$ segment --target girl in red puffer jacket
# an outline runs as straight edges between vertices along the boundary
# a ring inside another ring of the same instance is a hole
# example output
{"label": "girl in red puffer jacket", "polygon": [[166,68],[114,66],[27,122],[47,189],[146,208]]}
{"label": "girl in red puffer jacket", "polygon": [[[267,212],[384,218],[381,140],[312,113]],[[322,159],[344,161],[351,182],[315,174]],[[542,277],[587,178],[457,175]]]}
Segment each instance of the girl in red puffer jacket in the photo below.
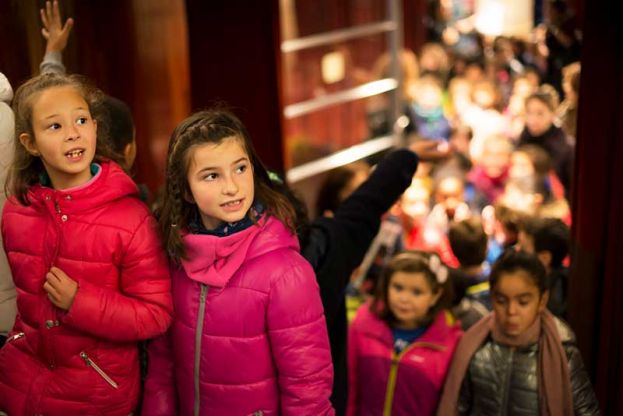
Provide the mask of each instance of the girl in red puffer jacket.
{"label": "girl in red puffer jacket", "polygon": [[147,416],[170,415],[333,415],[330,400],[333,372],[325,319],[318,286],[312,268],[299,253],[299,245],[293,228],[294,212],[284,195],[275,191],[266,170],[256,155],[244,126],[232,113],[219,110],[198,112],[185,120],[174,131],[169,145],[164,203],[160,213],[160,224],[169,253],[174,261],[172,266],[173,292],[176,317],[168,336],[156,340],[150,346],[149,366],[142,412]]}
{"label": "girl in red puffer jacket", "polygon": [[14,101],[16,146],[15,155],[8,180],[9,199],[5,205],[2,218],[2,237],[17,291],[18,316],[6,344],[0,351],[0,411],[12,415],[129,415],[137,405],[139,389],[138,341],[163,334],[172,321],[172,303],[167,262],[156,232],[155,222],[146,206],[139,200],[137,187],[118,165],[108,159],[103,142],[97,141],[97,100],[102,94],[73,76],[46,74],[29,80],[17,90]]}

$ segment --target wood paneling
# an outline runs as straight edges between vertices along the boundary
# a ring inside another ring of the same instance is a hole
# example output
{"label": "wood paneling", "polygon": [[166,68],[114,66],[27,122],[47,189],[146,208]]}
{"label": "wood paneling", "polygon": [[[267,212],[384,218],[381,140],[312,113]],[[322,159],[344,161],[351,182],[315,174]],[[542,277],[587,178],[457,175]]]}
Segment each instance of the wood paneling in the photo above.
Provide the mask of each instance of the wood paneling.
{"label": "wood paneling", "polygon": [[[154,192],[163,181],[164,162],[166,154],[166,143],[174,126],[190,112],[188,50],[184,0],[152,0],[148,1],[104,0],[81,1],[65,0],[60,3],[63,17],[72,16],[76,21],[64,57],[68,72],[86,75],[97,86],[105,92],[126,102],[132,109],[137,130],[138,153],[135,167],[137,182],[146,183]],[[43,0],[0,1],[0,71],[5,73],[16,89],[21,82],[38,73],[38,67],[43,55],[45,44],[40,32],[39,8],[44,4]]]}

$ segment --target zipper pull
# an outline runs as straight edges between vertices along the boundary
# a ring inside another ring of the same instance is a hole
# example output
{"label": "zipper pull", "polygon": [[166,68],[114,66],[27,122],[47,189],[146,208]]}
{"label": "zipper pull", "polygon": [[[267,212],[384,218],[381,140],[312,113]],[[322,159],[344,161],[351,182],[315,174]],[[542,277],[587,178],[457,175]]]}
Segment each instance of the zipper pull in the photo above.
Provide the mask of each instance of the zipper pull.
{"label": "zipper pull", "polygon": [[116,389],[118,388],[118,384],[107,375],[96,363],[91,360],[85,352],[81,352],[80,357],[84,360],[87,365],[88,366],[92,367],[101,377],[113,387]]}

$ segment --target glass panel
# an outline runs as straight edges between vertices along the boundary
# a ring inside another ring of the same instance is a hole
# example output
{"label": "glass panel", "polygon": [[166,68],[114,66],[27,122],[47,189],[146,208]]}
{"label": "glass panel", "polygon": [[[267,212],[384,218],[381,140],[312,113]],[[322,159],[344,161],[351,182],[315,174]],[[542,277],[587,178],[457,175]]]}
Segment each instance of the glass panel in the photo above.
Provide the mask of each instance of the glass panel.
{"label": "glass panel", "polygon": [[387,19],[386,10],[386,2],[382,0],[349,0],[336,2],[335,0],[280,0],[282,28],[282,41],[333,31],[376,22]]}
{"label": "glass panel", "polygon": [[329,107],[286,120],[284,126],[286,162],[286,170],[290,168],[325,157],[369,139],[390,133],[389,110],[392,92],[383,94],[340,104]]}
{"label": "glass panel", "polygon": [[387,70],[389,59],[387,54],[389,33],[382,33],[363,37],[359,39],[353,39],[333,45],[325,45],[283,54],[283,81],[284,105],[287,106],[345,90],[376,80],[384,78],[389,75]]}

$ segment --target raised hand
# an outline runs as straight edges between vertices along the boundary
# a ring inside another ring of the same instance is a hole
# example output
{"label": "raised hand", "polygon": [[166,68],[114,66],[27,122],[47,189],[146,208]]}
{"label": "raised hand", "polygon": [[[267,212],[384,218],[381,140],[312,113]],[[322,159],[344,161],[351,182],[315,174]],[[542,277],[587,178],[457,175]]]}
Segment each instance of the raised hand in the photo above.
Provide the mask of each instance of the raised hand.
{"label": "raised hand", "polygon": [[46,52],[63,52],[67,44],[68,38],[74,23],[73,18],[68,18],[63,25],[59,9],[59,5],[57,0],[52,1],[54,2],[46,1],[45,9],[40,9],[41,20],[43,25],[42,32],[43,37],[47,40]]}
{"label": "raised hand", "polygon": [[66,311],[70,309],[78,289],[78,283],[57,267],[52,267],[46,275],[46,281],[43,286],[44,290],[47,292],[49,300],[57,307]]}

